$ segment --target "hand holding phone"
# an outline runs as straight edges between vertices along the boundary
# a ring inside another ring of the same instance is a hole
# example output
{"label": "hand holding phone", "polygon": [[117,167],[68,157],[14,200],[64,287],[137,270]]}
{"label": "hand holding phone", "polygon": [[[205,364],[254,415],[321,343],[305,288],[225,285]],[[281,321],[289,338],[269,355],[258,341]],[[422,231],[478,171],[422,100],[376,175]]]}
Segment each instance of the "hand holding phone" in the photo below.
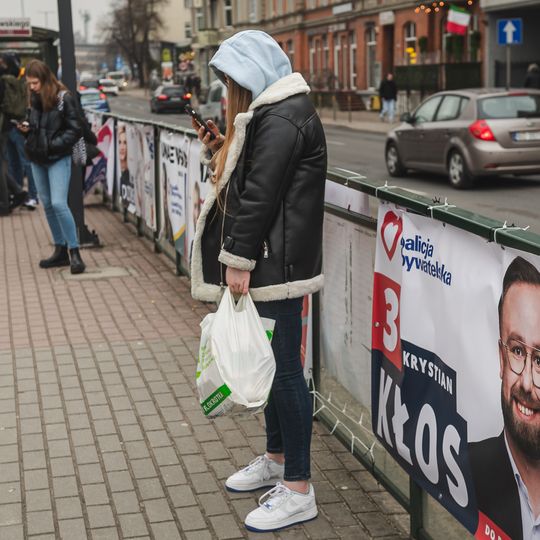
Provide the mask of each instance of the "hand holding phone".
{"label": "hand holding phone", "polygon": [[210,134],[210,140],[212,141],[216,139],[215,135],[210,129],[207,124],[198,112],[193,109],[190,105],[185,105],[184,109],[185,109],[186,113],[192,117],[199,126],[204,128],[206,133]]}

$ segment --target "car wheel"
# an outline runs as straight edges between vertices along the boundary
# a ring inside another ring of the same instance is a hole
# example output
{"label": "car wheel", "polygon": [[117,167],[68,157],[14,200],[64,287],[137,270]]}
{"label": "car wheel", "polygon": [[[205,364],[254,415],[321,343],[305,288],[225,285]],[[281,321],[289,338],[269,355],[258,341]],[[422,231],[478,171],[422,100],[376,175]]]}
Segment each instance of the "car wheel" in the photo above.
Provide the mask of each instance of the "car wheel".
{"label": "car wheel", "polygon": [[386,148],[385,155],[385,159],[388,172],[392,177],[400,177],[406,175],[406,170],[401,161],[398,151],[397,146],[393,143],[389,143]]}
{"label": "car wheel", "polygon": [[457,189],[466,189],[470,187],[474,184],[474,179],[469,170],[463,155],[457,150],[452,150],[449,155],[448,162],[448,174],[451,185]]}

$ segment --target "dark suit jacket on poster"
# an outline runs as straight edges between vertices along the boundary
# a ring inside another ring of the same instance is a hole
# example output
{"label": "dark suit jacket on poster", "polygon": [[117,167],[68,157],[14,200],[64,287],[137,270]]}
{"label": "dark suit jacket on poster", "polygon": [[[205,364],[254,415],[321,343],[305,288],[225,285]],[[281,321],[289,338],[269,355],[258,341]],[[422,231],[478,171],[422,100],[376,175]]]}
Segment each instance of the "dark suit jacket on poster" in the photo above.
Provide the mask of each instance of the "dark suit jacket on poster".
{"label": "dark suit jacket on poster", "polygon": [[520,501],[518,489],[507,450],[503,432],[499,436],[469,444],[468,449],[473,478],[475,486],[478,509],[513,540],[521,540],[523,536]]}

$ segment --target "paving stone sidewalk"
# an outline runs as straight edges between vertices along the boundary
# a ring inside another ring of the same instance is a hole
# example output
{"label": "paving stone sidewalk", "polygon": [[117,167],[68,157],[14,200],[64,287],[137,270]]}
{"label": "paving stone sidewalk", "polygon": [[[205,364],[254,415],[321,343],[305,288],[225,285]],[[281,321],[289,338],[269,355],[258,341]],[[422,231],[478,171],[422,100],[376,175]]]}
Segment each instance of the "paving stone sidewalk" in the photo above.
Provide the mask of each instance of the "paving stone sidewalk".
{"label": "paving stone sidewalk", "polygon": [[240,419],[224,418],[211,422],[205,419],[195,398],[194,376],[200,321],[210,308],[190,298],[188,279],[175,276],[170,260],[153,252],[151,243],[137,237],[133,229],[103,207],[93,207],[86,210],[87,224],[98,232],[106,247],[82,252],[89,272],[73,278],[66,269],[40,270],[37,261],[51,250],[46,222],[41,208],[37,211],[18,210],[10,217],[0,219],[0,540],[102,540],[128,538],[170,540],[236,539],[240,538],[329,539],[407,538],[409,517],[369,474],[326,429],[316,422],[313,439],[313,477],[321,516],[311,523],[273,534],[247,534],[241,521],[254,506],[258,494],[229,494],[223,489],[224,478],[265,450],[262,416]]}

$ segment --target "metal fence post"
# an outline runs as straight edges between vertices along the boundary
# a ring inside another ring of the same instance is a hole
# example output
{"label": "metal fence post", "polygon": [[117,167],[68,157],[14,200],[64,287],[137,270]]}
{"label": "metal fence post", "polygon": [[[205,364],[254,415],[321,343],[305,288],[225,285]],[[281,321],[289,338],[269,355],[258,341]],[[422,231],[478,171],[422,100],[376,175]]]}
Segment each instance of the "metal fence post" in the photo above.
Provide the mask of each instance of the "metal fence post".
{"label": "metal fence post", "polygon": [[352,105],[352,98],[350,94],[347,95],[348,113],[348,122],[351,123],[352,121],[352,113],[351,109]]}
{"label": "metal fence post", "polygon": [[336,121],[337,117],[337,99],[335,94],[336,93],[332,94],[332,102],[333,116],[333,120]]}
{"label": "metal fence post", "polygon": [[162,250],[159,241],[159,235],[162,227],[161,220],[161,197],[160,168],[159,138],[160,132],[158,127],[154,125],[154,150],[155,154],[154,165],[154,186],[155,208],[156,213],[155,217],[156,229],[154,232],[154,251],[161,254]]}
{"label": "metal fence post", "polygon": [[423,524],[423,498],[424,496],[423,491],[419,485],[414,481],[412,477],[409,477],[410,509],[410,530],[411,538],[418,539],[422,538]]}

